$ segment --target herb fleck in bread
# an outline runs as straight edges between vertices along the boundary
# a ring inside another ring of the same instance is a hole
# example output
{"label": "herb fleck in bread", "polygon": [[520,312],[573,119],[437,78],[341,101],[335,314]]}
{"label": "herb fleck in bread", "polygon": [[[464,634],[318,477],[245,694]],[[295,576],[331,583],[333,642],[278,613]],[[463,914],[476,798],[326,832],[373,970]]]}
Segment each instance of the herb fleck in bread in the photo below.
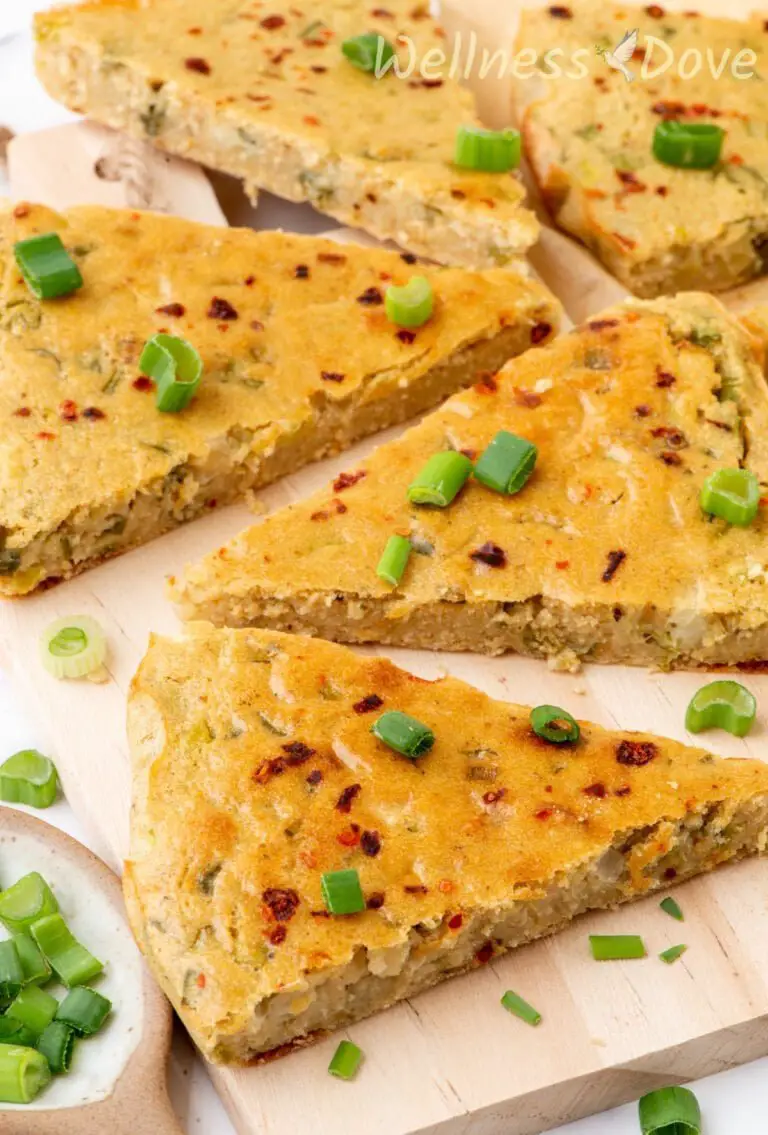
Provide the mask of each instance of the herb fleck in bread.
{"label": "herb fleck in bread", "polygon": [[[585,722],[576,746],[550,746],[531,733],[528,708],[496,701],[454,678],[425,683],[381,658],[362,658],[342,646],[272,632],[219,630],[197,625],[182,642],[155,637],[131,687],[128,722],[134,767],[131,853],[124,876],[130,923],[151,967],[204,1054],[215,1061],[243,1063],[278,1056],[473,967],[510,948],[557,930],[582,913],[630,900],[765,847],[768,824],[768,768],[759,761],[725,759],[644,733],[610,732]],[[437,739],[430,753],[414,763],[383,747],[370,732],[371,723],[388,708],[406,711],[432,727]],[[328,917],[321,894],[321,874],[345,868],[357,869],[368,909],[351,916]]]}

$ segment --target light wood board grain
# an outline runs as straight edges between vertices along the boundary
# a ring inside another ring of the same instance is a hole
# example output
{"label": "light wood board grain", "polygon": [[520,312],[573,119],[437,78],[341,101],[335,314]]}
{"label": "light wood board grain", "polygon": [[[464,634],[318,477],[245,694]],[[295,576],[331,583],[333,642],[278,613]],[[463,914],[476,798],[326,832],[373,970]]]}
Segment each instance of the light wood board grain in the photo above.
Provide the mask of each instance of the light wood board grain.
{"label": "light wood board grain", "polygon": [[[685,886],[678,894],[688,917],[683,927],[660,912],[655,901],[585,920],[559,936],[523,950],[354,1027],[349,1033],[367,1054],[363,1070],[354,1084],[339,1083],[325,1072],[338,1037],[261,1069],[214,1071],[216,1083],[241,1135],[480,1135],[535,1135],[557,1124],[623,1102],[663,1083],[702,1076],[768,1052],[768,997],[764,961],[768,924],[765,864],[748,863]],[[151,630],[174,634],[180,629],[163,593],[163,579],[254,520],[243,506],[213,515],[40,596],[0,605],[0,643],[23,698],[48,728],[50,752],[58,762],[69,799],[117,864],[127,849],[129,770],[124,734],[125,692]],[[648,729],[684,739],[684,708],[702,677],[684,673],[662,676],[622,667],[592,668],[583,675],[555,675],[533,660],[393,650],[395,661],[427,677],[448,670],[499,697],[530,703],[553,702],[606,725]],[[56,683],[39,666],[36,641],[40,630],[56,616],[82,612],[95,615],[110,637],[109,683]],[[301,497],[387,438],[381,435],[345,454],[300,472],[259,495],[269,510]],[[588,955],[586,934],[596,929],[643,933],[652,955],[647,961],[599,966]],[[511,987],[535,1003],[545,1018],[535,1031],[504,1014],[498,998]],[[766,753],[765,718],[747,741],[713,733],[712,747],[730,756]],[[691,949],[674,968],[659,963],[654,953],[683,939]],[[747,683],[768,706],[768,677],[748,677]],[[93,198],[102,183],[82,187]]]}

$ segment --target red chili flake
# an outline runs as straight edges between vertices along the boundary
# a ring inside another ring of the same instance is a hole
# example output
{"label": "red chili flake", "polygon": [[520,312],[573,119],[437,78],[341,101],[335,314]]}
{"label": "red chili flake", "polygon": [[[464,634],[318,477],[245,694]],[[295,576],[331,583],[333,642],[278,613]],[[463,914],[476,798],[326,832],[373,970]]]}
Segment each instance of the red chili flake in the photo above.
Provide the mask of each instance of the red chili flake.
{"label": "red chili flake", "polygon": [[451,196],[456,199],[465,199],[466,193],[459,189],[455,188],[451,190]]}
{"label": "red chili flake", "polygon": [[288,754],[286,763],[291,767],[295,767],[305,763],[316,751],[300,741],[295,741],[281,745],[284,752]]}
{"label": "red chili flake", "polygon": [[651,18],[659,19],[663,17],[665,13],[662,7],[654,4],[646,7],[645,11]]}
{"label": "red chili flake", "polygon": [[663,197],[667,196],[669,192],[669,188],[664,185],[660,185],[655,188],[655,193],[660,196]]}
{"label": "red chili flake", "polygon": [[506,794],[506,789],[502,787],[496,790],[490,791],[484,794],[482,798],[484,803],[487,805],[493,805],[502,799]]}
{"label": "red chili flake", "polygon": [[375,910],[380,909],[384,904],[385,897],[383,893],[377,892],[372,894],[367,898],[366,905],[367,909]]}
{"label": "red chili flake", "polygon": [[739,166],[744,164],[744,160],[742,156],[738,154],[733,154],[727,159],[729,163]]}
{"label": "red chili flake", "polygon": [[463,916],[461,913],[457,913],[448,920],[447,924],[450,929],[455,930],[459,930],[463,923]]}
{"label": "red chili flake", "polygon": [[639,767],[647,764],[657,756],[658,752],[657,746],[652,742],[623,740],[616,749],[616,759],[621,765]]}
{"label": "red chili flake", "polygon": [[401,259],[407,264],[412,265],[416,263],[418,259],[416,255],[408,252],[405,252],[400,254]]}
{"label": "red chili flake", "polygon": [[583,790],[584,794],[602,799],[606,796],[606,790],[605,785],[600,782],[597,782],[588,786]]}
{"label": "red chili flake", "polygon": [[413,885],[405,885],[403,889],[406,894],[428,894],[428,888],[422,884],[415,884]]}
{"label": "red chili flake", "polygon": [[668,466],[680,466],[683,464],[682,459],[678,453],[666,451],[660,454],[660,459]]}
{"label": "red chili flake", "polygon": [[275,30],[285,25],[285,18],[281,15],[276,14],[276,15],[267,16],[260,21],[260,26],[268,30]]}
{"label": "red chili flake", "polygon": [[531,343],[535,345],[540,343],[548,338],[552,331],[552,325],[544,321],[536,323],[531,329],[530,336]]}
{"label": "red chili flake", "polygon": [[59,410],[59,414],[62,420],[70,422],[76,421],[78,417],[78,412],[76,403],[71,400],[65,400],[60,403]]}
{"label": "red chili flake", "polygon": [[379,695],[374,693],[365,697],[353,705],[353,709],[357,714],[362,715],[373,711],[379,708],[383,704],[383,700]]}
{"label": "red chili flake", "polygon": [[614,796],[619,797],[625,797],[631,793],[631,787],[628,785],[624,785],[617,788],[614,792]]}
{"label": "red chili flake", "polygon": [[483,563],[491,567],[498,568],[502,568],[506,566],[507,562],[507,558],[503,549],[493,542],[488,541],[470,553],[470,558],[475,561]]}
{"label": "red chili flake", "polygon": [[381,7],[378,7],[371,10],[371,16],[384,19],[392,19],[393,17],[392,13],[386,9]]}
{"label": "red chili flake", "polygon": [[25,405],[14,411],[14,416],[17,416],[23,418],[29,417],[31,414],[31,409]]}
{"label": "red chili flake", "polygon": [[283,925],[279,925],[272,930],[269,936],[269,940],[272,945],[279,945],[284,941],[287,935],[287,928]]}
{"label": "red chili flake", "polygon": [[185,307],[181,303],[171,302],[171,303],[157,308],[155,313],[168,315],[172,317],[182,317],[186,311]]}
{"label": "red chili flake", "polygon": [[362,293],[357,298],[357,302],[361,304],[370,306],[383,304],[383,297],[380,290],[374,286],[370,286]]}
{"label": "red chili flake", "polygon": [[367,192],[365,196],[368,201],[373,204],[377,203],[377,199],[376,195],[371,192]]}
{"label": "red chili flake", "polygon": [[48,431],[41,431],[36,435],[39,440],[53,440],[56,438],[56,434]]}
{"label": "red chili flake", "polygon": [[360,840],[361,849],[366,856],[371,857],[377,856],[381,848],[381,839],[378,831],[374,831],[364,830],[361,835]]}
{"label": "red chili flake", "polygon": [[573,18],[571,9],[565,6],[550,6],[548,10],[550,16],[554,18],[563,19],[569,19]]}
{"label": "red chili flake", "polygon": [[354,485],[366,476],[366,471],[362,470],[352,473],[348,473],[344,472],[339,475],[333,483],[333,491],[340,492]]}
{"label": "red chili flake", "polygon": [[274,919],[279,922],[289,921],[294,915],[300,903],[299,897],[296,891],[292,889],[274,888],[268,888],[262,894],[262,899],[269,909]]}
{"label": "red chili flake", "polygon": [[623,609],[619,606],[614,606],[612,611],[612,615],[615,622],[620,622],[624,615]]}
{"label": "red chili flake", "polygon": [[562,561],[556,561],[555,567],[559,570],[567,570],[570,566],[570,560],[564,560]]}
{"label": "red chili flake", "polygon": [[676,377],[670,373],[665,371],[657,366],[656,373],[657,377],[656,382],[656,386],[660,388],[669,388],[676,384]]}
{"label": "red chili flake", "polygon": [[261,321],[257,320],[252,320],[249,324],[250,328],[255,331],[260,331],[264,330],[264,325]]}
{"label": "red chili flake", "polygon": [[187,29],[187,34],[196,36],[202,34],[202,28],[197,26]]}
{"label": "red chili flake", "polygon": [[356,831],[354,825],[351,829],[343,831],[337,835],[337,842],[343,846],[350,847],[359,845],[360,840],[359,827]]}
{"label": "red chili flake", "polygon": [[322,782],[323,776],[321,770],[315,768],[306,778],[306,783],[315,786]]}
{"label": "red chili flake", "polygon": [[475,955],[476,961],[480,964],[485,964],[489,962],[493,956],[494,950],[492,942],[486,942]]}
{"label": "red chili flake", "polygon": [[645,418],[651,415],[652,411],[651,407],[647,404],[641,404],[636,406],[634,412],[635,416],[639,418]]}
{"label": "red chili flake", "polygon": [[542,821],[547,819],[553,815],[555,809],[549,808],[544,808],[534,813],[534,818]]}
{"label": "red chili flake", "polygon": [[542,404],[542,400],[541,396],[532,391],[517,387],[513,390],[515,404],[528,408],[535,408]]}
{"label": "red chili flake", "polygon": [[627,249],[632,251],[636,246],[636,241],[617,232],[614,232],[610,235],[613,235],[615,239]]}
{"label": "red chili flake", "polygon": [[665,869],[663,873],[664,878],[670,880],[675,879],[677,875],[677,871],[674,867],[670,867]]}
{"label": "red chili flake", "polygon": [[485,372],[480,374],[479,379],[474,388],[477,393],[484,394],[496,393],[498,389],[498,383],[493,374],[489,372]]}
{"label": "red chili flake", "polygon": [[352,804],[361,791],[361,784],[352,784],[343,790],[335,806],[336,810],[346,814],[350,813]]}
{"label": "red chili flake", "polygon": [[409,345],[415,341],[416,337],[416,333],[413,331],[405,329],[400,329],[395,333],[395,337],[404,344]]}
{"label": "red chili flake", "polygon": [[[249,287],[253,285],[255,281],[255,275],[250,275],[245,278],[244,282],[245,286]],[[253,326],[253,324],[250,325]]]}
{"label": "red chili flake", "polygon": [[608,328],[618,326],[620,320],[609,318],[607,319],[598,319],[589,321],[587,325],[590,330],[595,331],[601,331]]}
{"label": "red chili flake", "polygon": [[622,550],[614,550],[608,552],[607,561],[607,565],[601,577],[603,582],[610,582],[619,568],[627,557],[627,553]]}
{"label": "red chili flake", "polygon": [[192,57],[185,60],[185,66],[188,70],[205,75],[209,75],[211,72],[210,64],[203,58],[197,57]]}
{"label": "red chili flake", "polygon": [[147,376],[141,375],[134,380],[132,384],[133,388],[141,392],[149,392],[153,390],[155,385],[154,380]]}
{"label": "red chili flake", "polygon": [[639,180],[632,171],[616,170],[616,174],[624,187],[624,191],[628,193],[640,193],[646,191],[647,186]]}
{"label": "red chili flake", "polygon": [[294,278],[299,279],[307,279],[310,275],[310,271],[308,265],[304,264],[298,264],[294,270]]}
{"label": "red chili flake", "polygon": [[238,313],[229,301],[223,298],[214,296],[211,301],[207,314],[208,318],[224,321],[231,321],[238,319]]}
{"label": "red chili flake", "polygon": [[317,74],[322,74],[327,72],[327,67],[316,65],[312,65],[310,68],[311,71]]}
{"label": "red chili flake", "polygon": [[705,104],[698,103],[692,105],[690,109],[692,114],[697,116],[720,117],[722,112],[715,108],[709,106]]}
{"label": "red chili flake", "polygon": [[347,257],[343,254],[331,252],[319,252],[317,255],[318,262],[332,264],[336,265],[346,263]]}
{"label": "red chili flake", "polygon": [[651,429],[651,435],[655,438],[664,438],[672,448],[683,448],[687,446],[687,440],[683,432],[676,428],[665,426],[659,426]]}
{"label": "red chili flake", "polygon": [[13,209],[13,216],[18,219],[24,219],[30,214],[30,206],[26,203],[20,203]]}
{"label": "red chili flake", "polygon": [[323,370],[321,373],[321,378],[326,381],[337,382],[342,382],[345,377],[344,373],[327,371]]}

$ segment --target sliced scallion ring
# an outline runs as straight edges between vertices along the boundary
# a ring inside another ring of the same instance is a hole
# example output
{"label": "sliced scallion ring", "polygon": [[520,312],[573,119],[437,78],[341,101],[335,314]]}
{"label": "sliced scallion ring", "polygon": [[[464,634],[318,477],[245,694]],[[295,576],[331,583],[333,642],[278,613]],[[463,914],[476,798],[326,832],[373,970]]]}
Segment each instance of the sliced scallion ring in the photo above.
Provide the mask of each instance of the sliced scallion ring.
{"label": "sliced scallion ring", "polygon": [[328,1072],[335,1077],[345,1080],[350,1080],[356,1075],[363,1057],[361,1049],[352,1042],[343,1039],[339,1044],[328,1068]]}
{"label": "sliced scallion ring", "polygon": [[14,254],[20,270],[31,292],[39,299],[51,299],[67,295],[82,287],[83,281],[79,269],[69,255],[57,233],[46,233],[18,242],[14,246]]}
{"label": "sliced scallion ring", "polygon": [[46,669],[57,678],[81,678],[97,670],[103,665],[106,655],[106,637],[96,620],[88,615],[59,618],[43,632],[40,641],[41,660]]}
{"label": "sliced scallion ring", "polygon": [[757,705],[754,695],[745,687],[736,681],[723,679],[709,683],[698,690],[689,703],[686,713],[685,725],[689,732],[696,733],[709,728],[721,728],[736,736],[743,737],[749,732],[755,720]]}
{"label": "sliced scallion ring", "polygon": [[661,909],[671,917],[679,921],[684,921],[684,916],[682,910],[676,900],[670,896],[663,899],[659,904]]}
{"label": "sliced scallion ring", "polygon": [[0,767],[0,800],[10,803],[18,803],[37,808],[47,808],[55,801],[57,790],[57,776],[55,767],[51,761],[35,750],[22,750],[9,757]]}
{"label": "sliced scallion ring", "polygon": [[321,891],[327,910],[334,915],[347,915],[362,912],[365,908],[365,902],[357,870],[353,869],[344,869],[326,873],[321,876]]}
{"label": "sliced scallion ring", "polygon": [[380,716],[371,728],[371,732],[383,743],[395,751],[411,759],[416,759],[431,749],[435,741],[435,735],[430,728],[411,716],[399,711],[387,711]]}
{"label": "sliced scallion ring", "polygon": [[470,125],[461,125],[457,131],[455,144],[454,161],[455,165],[461,168],[490,172],[505,172],[519,165],[521,158],[521,137],[517,130],[492,131]]}
{"label": "sliced scallion ring", "polygon": [[54,913],[33,922],[29,929],[32,937],[49,963],[54,972],[61,982],[68,987],[86,984],[103,971],[103,964],[75,939],[61,915]]}
{"label": "sliced scallion ring", "polygon": [[663,951],[659,954],[659,958],[667,964],[672,964],[682,956],[686,951],[688,947],[684,944],[679,944]]}
{"label": "sliced scallion ring", "polygon": [[537,447],[532,443],[505,430],[500,430],[485,449],[475,464],[474,475],[475,479],[497,492],[510,495],[518,492],[527,482],[534,470],[538,453]]}
{"label": "sliced scallion ring", "polygon": [[512,990],[505,992],[501,999],[501,1003],[503,1007],[526,1023],[532,1026],[536,1026],[541,1022],[542,1018],[540,1013],[521,997]]}
{"label": "sliced scallion ring", "polygon": [[33,923],[39,919],[58,912],[58,903],[45,879],[38,872],[31,872],[0,893],[0,921],[13,934],[27,932]]}
{"label": "sliced scallion ring", "polygon": [[403,575],[412,551],[411,542],[405,537],[395,534],[389,537],[383,553],[377,566],[377,575],[383,580],[393,586],[398,586]]}
{"label": "sliced scallion ring", "polygon": [[98,992],[80,985],[70,991],[55,1011],[56,1019],[62,1021],[81,1036],[90,1036],[98,1032],[112,1009],[112,1003]]}
{"label": "sliced scallion ring", "polygon": [[51,1070],[56,1075],[66,1074],[70,1068],[76,1036],[75,1031],[59,1020],[54,1020],[48,1025],[39,1038],[36,1045],[37,1049],[46,1059]]}
{"label": "sliced scallion ring", "polygon": [[431,317],[434,306],[434,295],[431,283],[425,276],[412,276],[404,286],[390,285],[385,292],[385,310],[388,320],[401,327],[410,328],[420,327]]}
{"label": "sliced scallion ring", "polygon": [[550,705],[542,705],[532,709],[530,716],[531,726],[536,735],[554,744],[574,743],[580,739],[580,727],[574,718],[566,711],[559,707]]}
{"label": "sliced scallion ring", "polygon": [[751,524],[757,515],[761,493],[760,483],[756,475],[749,470],[738,468],[721,468],[707,478],[702,487],[700,497],[700,506],[704,512],[721,518],[731,525],[745,527]]}
{"label": "sliced scallion ring", "polygon": [[472,462],[463,454],[450,450],[435,453],[422,468],[409,486],[407,492],[409,503],[443,508],[451,504],[469,477],[472,471]]}
{"label": "sliced scallion ring", "polygon": [[179,412],[187,406],[193,397],[201,381],[203,366],[199,353],[188,341],[180,337],[160,333],[147,340],[139,360],[139,368],[143,374],[153,378],[156,384],[156,407],[163,412]]}
{"label": "sliced scallion ring", "polygon": [[679,122],[674,120],[664,120],[656,125],[653,140],[653,155],[659,161],[667,165],[684,169],[708,169],[716,165],[720,157],[725,133],[723,129],[715,124]]}
{"label": "sliced scallion ring", "polygon": [[591,952],[595,960],[601,961],[638,959],[646,957],[646,951],[644,943],[641,937],[636,935],[589,935]]}
{"label": "sliced scallion ring", "polygon": [[681,1135],[701,1135],[701,1114],[698,1102],[694,1094],[686,1088],[676,1086],[657,1090],[643,1096],[639,1102],[639,1117],[642,1135]]}
{"label": "sliced scallion ring", "polygon": [[51,1073],[48,1063],[44,1055],[35,1049],[16,1045],[0,1045],[0,1103],[25,1104],[32,1102],[50,1081]]}

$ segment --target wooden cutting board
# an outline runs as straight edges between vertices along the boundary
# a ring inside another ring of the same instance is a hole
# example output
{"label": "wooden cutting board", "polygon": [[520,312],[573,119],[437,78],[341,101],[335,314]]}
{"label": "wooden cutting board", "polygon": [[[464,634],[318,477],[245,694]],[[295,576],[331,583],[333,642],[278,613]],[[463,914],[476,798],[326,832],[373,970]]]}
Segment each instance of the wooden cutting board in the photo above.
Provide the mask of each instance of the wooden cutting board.
{"label": "wooden cutting board", "polygon": [[[713,1073],[768,1052],[768,1002],[764,958],[768,929],[765,864],[748,862],[678,890],[688,918],[683,927],[660,912],[654,900],[584,920],[561,935],[518,952],[352,1028],[348,1033],[367,1054],[358,1080],[346,1084],[328,1077],[326,1069],[338,1037],[259,1069],[213,1071],[215,1081],[240,1135],[427,1135],[535,1135],[558,1124],[629,1100],[658,1085]],[[126,689],[152,631],[175,634],[180,627],[163,594],[163,580],[254,520],[243,506],[221,511],[40,596],[0,604],[0,648],[28,707],[48,728],[48,751],[57,761],[70,802],[116,866],[127,850],[130,779],[124,731]],[[531,703],[551,702],[610,726],[650,729],[685,740],[683,710],[702,677],[691,674],[657,675],[622,667],[593,667],[582,675],[557,675],[534,660],[392,650],[396,662],[431,678],[447,670],[500,697]],[[110,640],[109,683],[58,683],[42,672],[37,655],[38,632],[56,616],[87,612],[106,628]],[[268,510],[302,497],[386,438],[382,436],[288,478],[258,496]],[[599,966],[588,956],[587,933],[594,929],[643,933],[652,955],[647,961]],[[765,708],[762,722],[747,741],[715,733],[707,741],[726,756],[757,756],[766,752],[768,676],[746,678]],[[506,988],[518,990],[540,1008],[545,1022],[535,1031],[508,1016],[498,1004]],[[178,185],[203,176],[189,167],[167,163],[160,201],[174,202]],[[681,940],[689,944],[688,954],[672,968],[657,961],[654,953]],[[77,175],[84,197],[103,201],[103,185],[85,166]],[[199,180],[186,215],[212,220]],[[36,196],[57,202],[58,177],[35,180]],[[55,140],[49,135],[45,159],[55,167]],[[13,178],[19,176],[20,148],[10,155]]]}

